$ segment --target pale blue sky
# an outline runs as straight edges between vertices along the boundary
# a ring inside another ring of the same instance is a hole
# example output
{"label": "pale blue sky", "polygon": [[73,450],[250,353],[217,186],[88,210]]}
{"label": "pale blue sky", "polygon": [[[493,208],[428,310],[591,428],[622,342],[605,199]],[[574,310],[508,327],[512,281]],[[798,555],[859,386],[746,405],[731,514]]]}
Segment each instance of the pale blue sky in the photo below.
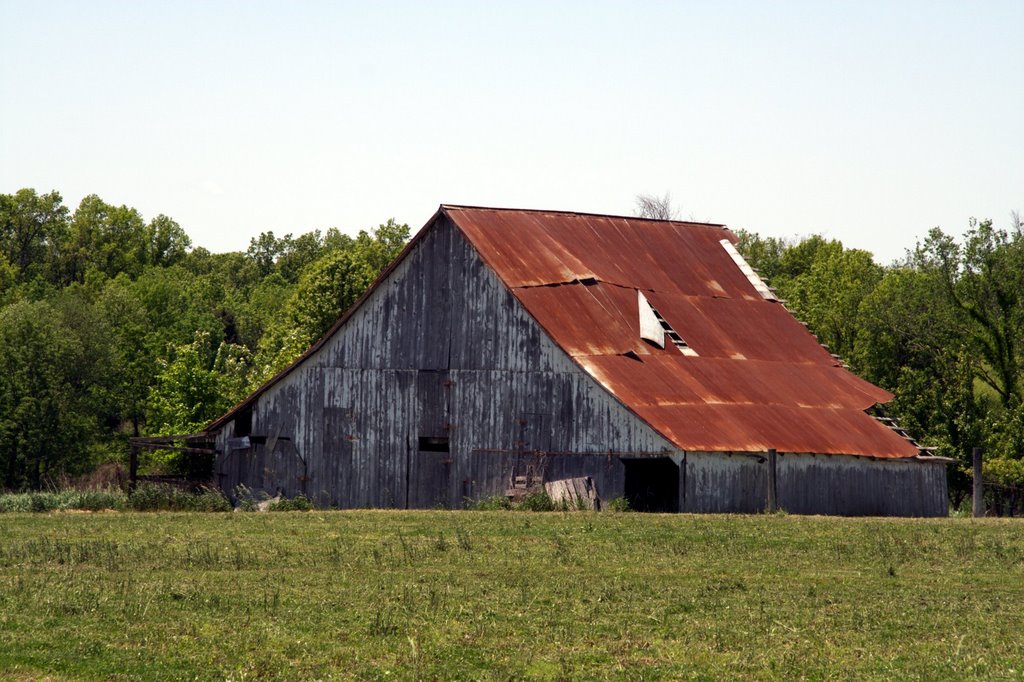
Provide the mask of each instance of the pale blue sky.
{"label": "pale blue sky", "polygon": [[0,2],[0,192],[58,189],[72,208],[87,193],[177,219],[198,244],[216,251],[245,249],[251,237],[267,229],[279,234],[336,226],[351,232],[394,217],[418,229],[441,202],[631,214],[636,193],[670,193],[684,215],[778,236],[824,233],[890,261],[936,225],[959,234],[973,215],[1006,224],[1010,210],[1024,209],[1024,2],[840,2],[516,3],[140,2]]}

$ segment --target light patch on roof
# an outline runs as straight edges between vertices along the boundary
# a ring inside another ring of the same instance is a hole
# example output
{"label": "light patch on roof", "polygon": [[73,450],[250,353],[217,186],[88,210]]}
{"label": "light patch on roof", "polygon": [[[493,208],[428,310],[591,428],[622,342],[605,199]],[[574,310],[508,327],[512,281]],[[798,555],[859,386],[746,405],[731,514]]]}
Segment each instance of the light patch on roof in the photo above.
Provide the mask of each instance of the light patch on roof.
{"label": "light patch on roof", "polygon": [[649,341],[660,348],[664,348],[665,344],[664,340],[665,332],[658,317],[655,313],[651,305],[642,292],[637,290],[638,302],[640,333],[640,338]]}
{"label": "light patch on roof", "polygon": [[742,272],[762,297],[767,300],[772,301],[778,301],[777,297],[751,267],[728,239],[722,239],[720,242],[724,248]]}

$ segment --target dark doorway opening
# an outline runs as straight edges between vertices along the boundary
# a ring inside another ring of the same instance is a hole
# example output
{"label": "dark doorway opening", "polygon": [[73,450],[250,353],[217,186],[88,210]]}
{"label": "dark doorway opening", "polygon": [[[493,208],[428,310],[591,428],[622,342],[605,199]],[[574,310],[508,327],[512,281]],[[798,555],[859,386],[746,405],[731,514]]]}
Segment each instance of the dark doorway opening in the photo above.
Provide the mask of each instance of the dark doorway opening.
{"label": "dark doorway opening", "polygon": [[436,437],[420,436],[418,440],[418,449],[422,452],[449,452],[449,437]]}
{"label": "dark doorway opening", "polygon": [[625,469],[624,492],[631,509],[643,512],[676,512],[680,511],[679,498],[679,467],[671,458],[638,458],[636,459],[622,459]]}
{"label": "dark doorway opening", "polygon": [[252,428],[253,416],[251,407],[247,407],[236,414],[234,422],[234,437],[242,437],[250,435]]}

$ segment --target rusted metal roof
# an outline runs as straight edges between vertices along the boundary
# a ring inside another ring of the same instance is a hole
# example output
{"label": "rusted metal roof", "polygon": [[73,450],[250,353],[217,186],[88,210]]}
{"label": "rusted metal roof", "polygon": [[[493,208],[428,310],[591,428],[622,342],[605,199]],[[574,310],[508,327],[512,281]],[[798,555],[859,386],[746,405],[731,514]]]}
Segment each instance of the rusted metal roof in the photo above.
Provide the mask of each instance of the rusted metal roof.
{"label": "rusted metal roof", "polygon": [[[780,302],[767,300],[720,241],[736,239],[724,226],[573,213],[444,206],[442,210],[468,238],[485,261],[557,344],[628,408],[681,449],[704,451],[763,451],[771,447],[784,452],[860,455],[887,458],[915,457],[918,447],[864,411],[894,396],[848,372]],[[663,349],[640,339],[638,289],[697,356],[685,355],[670,342]]]}
{"label": "rusted metal roof", "polygon": [[[722,225],[561,212],[443,205],[363,296],[307,352],[206,428],[207,432],[219,429],[323,346],[365,302],[438,220],[446,215],[465,234],[484,260],[557,344],[622,403],[682,450],[755,452],[773,448],[785,452],[862,455],[885,458],[915,457],[920,449],[865,412],[871,406],[891,400],[893,395],[849,373],[779,302],[766,300],[720,242],[736,237]],[[642,294],[697,356],[683,355],[673,343],[659,348],[640,339],[637,290]]]}

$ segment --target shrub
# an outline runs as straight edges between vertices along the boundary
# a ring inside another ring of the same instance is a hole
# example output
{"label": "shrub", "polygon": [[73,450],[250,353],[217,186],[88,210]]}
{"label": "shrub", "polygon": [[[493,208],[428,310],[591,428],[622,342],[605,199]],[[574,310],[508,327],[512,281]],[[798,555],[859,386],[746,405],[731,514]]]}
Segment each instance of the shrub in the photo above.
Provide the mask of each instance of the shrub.
{"label": "shrub", "polygon": [[58,494],[45,492],[36,492],[29,495],[29,511],[34,512],[47,512],[59,508],[60,504],[60,500]]}
{"label": "shrub", "polygon": [[308,511],[313,509],[314,507],[311,501],[303,495],[300,494],[295,497],[290,499],[284,498],[273,503],[268,507],[268,511],[280,512],[293,511]]}
{"label": "shrub", "polygon": [[128,498],[125,493],[119,490],[87,490],[85,491],[71,491],[67,504],[60,508],[65,509],[71,509],[89,511],[120,510],[124,509]]}
{"label": "shrub", "polygon": [[983,472],[984,478],[998,485],[1011,486],[1024,486],[1024,459],[993,458],[983,461]]}
{"label": "shrub", "polygon": [[555,510],[555,505],[545,490],[538,490],[529,493],[524,497],[515,506],[516,509],[527,511],[551,511]]}
{"label": "shrub", "polygon": [[233,508],[230,502],[224,494],[219,490],[203,487],[197,492],[193,494],[191,511],[210,512],[230,512]]}
{"label": "shrub", "polygon": [[29,496],[28,494],[9,493],[0,495],[0,512],[12,513],[21,512],[27,512],[31,511]]}
{"label": "shrub", "polygon": [[631,507],[627,498],[625,497],[617,497],[608,501],[605,506],[608,511],[617,512],[624,512],[631,511]]}
{"label": "shrub", "polygon": [[38,492],[0,495],[0,512],[32,512],[43,513],[58,510],[75,510],[96,511],[124,508],[126,498],[123,492],[116,490],[98,490],[88,491],[64,490],[55,492]]}

